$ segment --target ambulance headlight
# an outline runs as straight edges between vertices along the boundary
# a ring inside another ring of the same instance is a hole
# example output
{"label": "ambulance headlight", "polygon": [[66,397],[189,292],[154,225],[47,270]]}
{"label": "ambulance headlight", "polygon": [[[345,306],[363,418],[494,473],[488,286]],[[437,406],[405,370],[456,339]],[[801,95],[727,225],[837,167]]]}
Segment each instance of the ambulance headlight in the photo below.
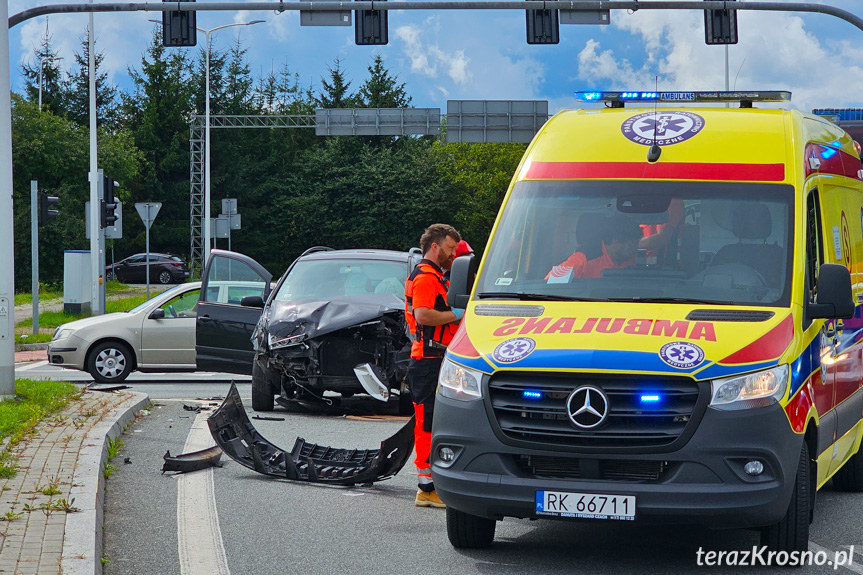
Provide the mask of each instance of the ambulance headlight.
{"label": "ambulance headlight", "polygon": [[712,381],[712,398],[710,403],[711,407],[722,410],[736,410],[767,406],[776,403],[784,397],[788,387],[788,364],[770,369],[730,378],[717,379]]}
{"label": "ambulance headlight", "polygon": [[464,400],[473,400],[482,398],[481,383],[482,373],[478,371],[459,365],[446,358],[443,362],[440,370],[438,390],[441,396],[453,399]]}

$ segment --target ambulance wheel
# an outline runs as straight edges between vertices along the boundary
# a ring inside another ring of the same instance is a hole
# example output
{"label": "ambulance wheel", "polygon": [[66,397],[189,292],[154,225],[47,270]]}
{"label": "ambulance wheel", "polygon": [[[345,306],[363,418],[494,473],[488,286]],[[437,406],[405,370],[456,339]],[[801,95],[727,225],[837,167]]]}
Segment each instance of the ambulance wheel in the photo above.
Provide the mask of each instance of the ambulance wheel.
{"label": "ambulance wheel", "polygon": [[447,507],[446,514],[447,533],[450,543],[456,548],[476,549],[489,547],[493,543],[496,525],[495,520],[472,515]]}
{"label": "ambulance wheel", "polygon": [[811,488],[810,482],[812,481],[808,446],[804,441],[800,456],[791,500],[786,515],[778,523],[763,528],[761,534],[761,544],[771,551],[784,552],[803,552],[808,550]]}
{"label": "ambulance wheel", "polygon": [[849,492],[863,492],[863,454],[860,450],[847,461],[844,464],[833,477],[833,485],[837,490]]}
{"label": "ambulance wheel", "polygon": [[258,361],[253,361],[252,372],[252,408],[256,411],[274,411],[274,395],[267,372],[260,365]]}

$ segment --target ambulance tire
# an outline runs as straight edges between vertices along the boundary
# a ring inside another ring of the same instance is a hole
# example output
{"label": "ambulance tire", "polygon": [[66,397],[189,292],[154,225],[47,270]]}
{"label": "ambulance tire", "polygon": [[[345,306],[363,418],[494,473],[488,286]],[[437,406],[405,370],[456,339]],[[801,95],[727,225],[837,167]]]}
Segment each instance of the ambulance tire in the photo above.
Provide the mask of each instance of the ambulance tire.
{"label": "ambulance tire", "polygon": [[447,533],[450,543],[456,548],[472,549],[487,548],[493,543],[496,525],[495,520],[472,515],[447,507],[446,514]]}
{"label": "ambulance tire", "polygon": [[270,383],[270,379],[265,371],[257,361],[253,361],[252,372],[252,408],[256,411],[274,411],[274,393]]}
{"label": "ambulance tire", "polygon": [[810,516],[811,480],[812,482],[808,445],[804,442],[801,452],[793,491],[790,503],[785,517],[777,523],[763,528],[761,532],[761,545],[766,546],[769,551],[803,552],[808,550]]}
{"label": "ambulance tire", "polygon": [[837,472],[833,477],[833,485],[837,490],[849,492],[863,492],[863,452],[859,451],[849,459]]}

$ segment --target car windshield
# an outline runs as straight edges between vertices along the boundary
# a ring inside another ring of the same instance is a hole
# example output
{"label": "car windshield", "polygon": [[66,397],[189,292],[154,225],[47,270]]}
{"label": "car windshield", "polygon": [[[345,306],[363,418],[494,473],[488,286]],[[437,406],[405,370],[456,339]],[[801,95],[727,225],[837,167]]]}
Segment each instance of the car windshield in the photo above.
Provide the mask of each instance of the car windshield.
{"label": "car windshield", "polygon": [[476,291],[476,298],[489,299],[692,302],[696,303],[783,306],[790,302],[793,225],[793,188],[787,185],[723,183],[640,181],[522,181],[515,186],[493,238]]}
{"label": "car windshield", "polygon": [[163,297],[168,295],[168,299],[189,288],[189,284],[182,284],[173,287],[161,293],[153,295],[150,299],[127,311],[124,313],[135,313],[142,310],[151,304],[154,299]]}
{"label": "car windshield", "polygon": [[407,264],[403,262],[376,260],[344,259],[300,260],[294,265],[275,297],[276,300],[303,300],[335,298],[354,295],[375,294],[393,294],[404,299],[404,285],[407,275]]}

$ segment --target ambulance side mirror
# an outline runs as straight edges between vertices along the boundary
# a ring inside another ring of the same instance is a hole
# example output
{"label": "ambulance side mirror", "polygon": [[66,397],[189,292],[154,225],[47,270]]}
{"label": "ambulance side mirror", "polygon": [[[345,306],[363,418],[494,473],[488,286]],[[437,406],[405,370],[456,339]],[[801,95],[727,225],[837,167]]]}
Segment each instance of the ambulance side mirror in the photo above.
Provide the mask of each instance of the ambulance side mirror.
{"label": "ambulance side mirror", "polygon": [[461,256],[455,259],[450,272],[450,283],[447,295],[447,304],[451,307],[466,309],[476,272],[475,257],[473,253]]}
{"label": "ambulance side mirror", "polygon": [[818,277],[816,302],[807,304],[807,314],[810,319],[848,319],[854,317],[856,305],[853,298],[850,272],[844,266],[837,264],[823,264],[820,268]]}

